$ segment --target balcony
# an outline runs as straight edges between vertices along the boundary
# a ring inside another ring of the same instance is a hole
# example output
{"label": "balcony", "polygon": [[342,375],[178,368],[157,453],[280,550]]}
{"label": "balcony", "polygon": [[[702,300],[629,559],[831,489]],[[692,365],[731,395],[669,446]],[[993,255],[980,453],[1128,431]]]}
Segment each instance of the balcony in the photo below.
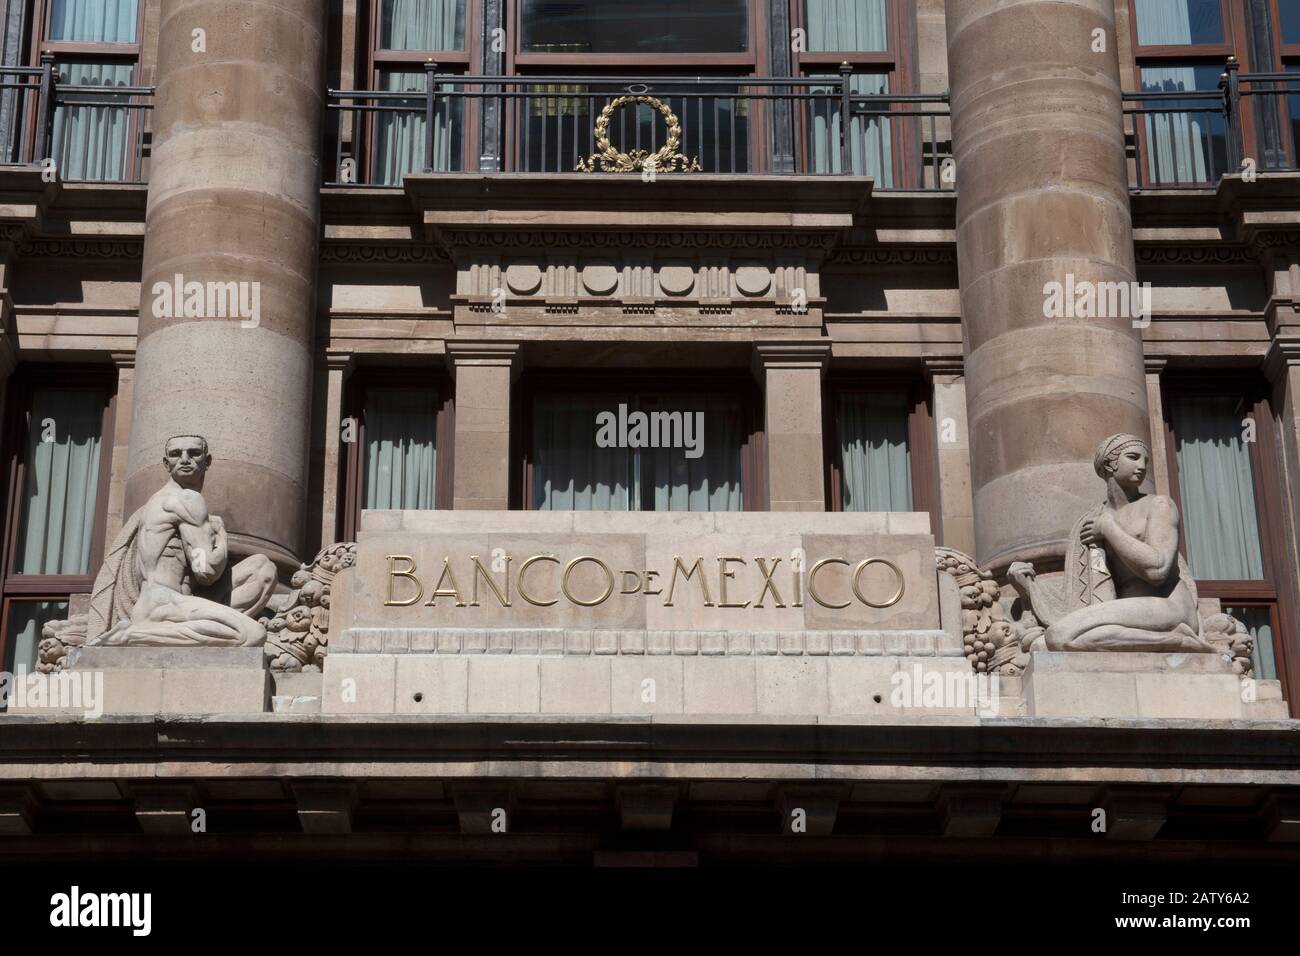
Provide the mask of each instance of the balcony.
{"label": "balcony", "polygon": [[327,135],[333,148],[332,185],[400,186],[406,173],[474,171],[520,173],[638,172],[643,176],[685,171],[722,174],[864,175],[873,177],[876,189],[952,191],[948,105],[945,95],[897,95],[878,89],[880,78],[853,74],[845,68],[832,76],[795,78],[524,76],[499,77],[438,74],[431,64],[421,73],[389,74],[388,90],[329,90],[327,97]]}
{"label": "balcony", "polygon": [[0,164],[15,165],[45,164],[50,162],[59,179],[66,182],[145,183],[148,112],[153,108],[154,88],[126,85],[112,64],[59,64],[46,58],[39,67],[0,67]]}

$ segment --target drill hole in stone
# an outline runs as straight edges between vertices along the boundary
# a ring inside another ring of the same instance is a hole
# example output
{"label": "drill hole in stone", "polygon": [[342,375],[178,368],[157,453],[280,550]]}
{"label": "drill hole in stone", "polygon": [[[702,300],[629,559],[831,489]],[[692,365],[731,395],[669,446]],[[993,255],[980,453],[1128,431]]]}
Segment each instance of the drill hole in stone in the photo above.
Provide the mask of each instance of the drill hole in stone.
{"label": "drill hole in stone", "polygon": [[417,703],[422,702],[424,696],[421,692],[417,692],[413,694],[413,700]]}
{"label": "drill hole in stone", "polygon": [[875,703],[882,703],[882,694],[874,694],[873,699]]}

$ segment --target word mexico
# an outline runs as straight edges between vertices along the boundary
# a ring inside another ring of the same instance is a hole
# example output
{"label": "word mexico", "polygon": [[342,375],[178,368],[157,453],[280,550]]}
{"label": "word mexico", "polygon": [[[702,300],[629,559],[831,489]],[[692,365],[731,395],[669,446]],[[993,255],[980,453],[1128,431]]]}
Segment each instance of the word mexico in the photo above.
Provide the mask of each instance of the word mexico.
{"label": "word mexico", "polygon": [[[537,607],[550,607],[563,601],[582,607],[596,607],[616,597],[642,596],[660,599],[666,608],[681,600],[697,601],[705,607],[733,608],[804,607],[804,595],[824,608],[844,609],[854,601],[871,608],[888,608],[900,602],[906,590],[904,576],[897,564],[879,556],[862,558],[824,557],[805,569],[802,561],[771,557],[718,556],[711,559],[673,557],[670,569],[615,568],[595,555],[578,555],[567,560],[542,552],[517,561],[511,554],[490,557],[487,566],[479,555],[445,556],[432,575],[422,577],[414,556],[388,553],[386,607],[406,607],[422,602],[427,606],[477,607],[489,600],[508,608],[518,600]],[[830,594],[820,576],[833,565],[851,569],[841,591]],[[883,568],[888,580],[883,588],[873,567]]]}
{"label": "word mexico", "polygon": [[704,412],[633,411],[629,413],[627,404],[620,403],[616,414],[612,411],[601,411],[596,416],[596,445],[601,448],[685,448],[685,458],[698,460],[704,453]]}

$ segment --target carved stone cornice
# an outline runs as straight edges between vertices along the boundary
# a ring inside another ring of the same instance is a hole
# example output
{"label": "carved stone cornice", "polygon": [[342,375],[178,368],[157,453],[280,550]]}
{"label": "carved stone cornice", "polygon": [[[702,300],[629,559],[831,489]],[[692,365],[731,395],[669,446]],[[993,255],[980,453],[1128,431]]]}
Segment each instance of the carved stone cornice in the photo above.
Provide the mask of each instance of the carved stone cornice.
{"label": "carved stone cornice", "polygon": [[432,243],[329,241],[321,243],[320,260],[327,263],[391,264],[413,264],[450,262],[450,257],[446,250]]}
{"label": "carved stone cornice", "polygon": [[527,230],[511,231],[480,229],[439,229],[437,235],[446,248],[455,252],[521,249],[532,251],[562,249],[573,251],[624,248],[695,252],[709,250],[732,252],[758,250],[798,251],[824,255],[835,246],[839,236],[833,232],[805,232],[795,233],[747,231],[715,231],[645,232],[626,230]]}
{"label": "carved stone cornice", "polygon": [[141,260],[143,256],[144,237],[100,236],[81,236],[62,238],[37,237],[19,245],[18,254],[25,258],[79,258]]}
{"label": "carved stone cornice", "polygon": [[957,353],[941,354],[930,353],[921,355],[922,364],[928,380],[932,383],[948,384],[964,375],[964,356],[958,351]]}
{"label": "carved stone cornice", "polygon": [[1258,261],[1258,251],[1248,246],[1236,244],[1196,245],[1184,244],[1140,244],[1135,247],[1135,258],[1138,265],[1149,266],[1179,265],[1206,266],[1251,264]]}
{"label": "carved stone cornice", "polygon": [[883,267],[956,267],[956,249],[954,244],[938,245],[890,245],[839,247],[825,261],[826,267],[849,266]]}
{"label": "carved stone cornice", "polygon": [[800,369],[817,370],[824,375],[829,367],[832,351],[832,344],[829,340],[795,340],[753,343],[752,369],[757,379],[762,382],[768,369]]}
{"label": "carved stone cornice", "polygon": [[453,376],[463,367],[505,367],[511,370],[513,379],[520,371],[520,355],[522,343],[517,341],[465,340],[448,339],[446,343],[446,354],[448,366]]}

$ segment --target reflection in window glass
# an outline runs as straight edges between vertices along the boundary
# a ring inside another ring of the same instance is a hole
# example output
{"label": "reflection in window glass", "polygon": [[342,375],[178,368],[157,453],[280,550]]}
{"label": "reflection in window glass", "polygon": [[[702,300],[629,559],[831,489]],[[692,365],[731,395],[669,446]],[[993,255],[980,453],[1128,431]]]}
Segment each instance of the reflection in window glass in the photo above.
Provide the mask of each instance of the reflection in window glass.
{"label": "reflection in window glass", "polygon": [[92,389],[43,389],[37,389],[32,396],[30,434],[27,449],[22,516],[14,559],[14,572],[27,575],[88,574],[95,520],[100,462],[102,420],[105,398],[101,391]]}
{"label": "reflection in window glass", "polygon": [[1259,680],[1274,680],[1278,677],[1274,650],[1272,620],[1269,608],[1260,606],[1231,606],[1223,605],[1223,611],[1233,616],[1244,625],[1254,641],[1252,656],[1254,667],[1254,677]]}
{"label": "reflection in window glass", "polygon": [[[1226,126],[1219,102],[1214,99],[1146,100],[1143,105],[1160,111],[1144,114],[1147,182],[1152,185],[1180,183],[1198,183],[1214,181],[1225,171],[1227,163]],[[1141,68],[1142,92],[1160,92],[1217,91],[1221,67],[1214,65],[1171,65]]]}
{"label": "reflection in window glass", "polygon": [[743,53],[748,49],[748,16],[746,0],[655,0],[649,3],[613,2],[606,0],[521,0],[521,51],[533,53]]}
{"label": "reflection in window glass", "polygon": [[138,17],[138,0],[53,0],[50,13],[48,36],[51,41],[98,43],[135,43]]}
{"label": "reflection in window glass", "polygon": [[28,673],[35,673],[42,626],[52,620],[67,619],[68,605],[67,601],[11,601],[8,606],[8,618],[5,644],[6,652],[3,670],[13,674],[21,666]]}
{"label": "reflection in window glass", "polygon": [[1146,46],[1203,44],[1215,44],[1224,42],[1224,29],[1220,0],[1135,0],[1138,40],[1139,45]]}
{"label": "reflection in window glass", "polygon": [[[533,410],[533,505],[541,510],[684,511],[742,511],[741,454],[745,438],[741,402],[728,396],[570,394],[539,396]],[[616,424],[613,445],[598,439],[598,417],[607,412],[627,423],[625,436]],[[669,441],[671,437],[690,438],[700,453]],[[654,436],[661,436],[660,447],[648,447]],[[647,416],[637,433],[637,413]],[[694,416],[690,433],[685,430],[688,415]],[[702,420],[702,435],[695,426]]]}
{"label": "reflection in window glass", "polygon": [[807,50],[811,52],[844,51],[882,52],[888,50],[886,0],[804,0],[804,22],[807,33]]}
{"label": "reflection in window glass", "polygon": [[[68,180],[99,181],[120,181],[125,178],[132,142],[130,109],[124,106],[80,105],[86,101],[102,103],[110,99],[108,93],[65,93],[55,111],[52,138],[53,157],[62,176]],[[57,63],[57,79],[60,84],[108,89],[131,86],[135,67],[129,63],[64,62]],[[118,95],[112,102],[129,103],[130,96]]]}
{"label": "reflection in window glass", "polygon": [[412,51],[464,50],[464,0],[384,0],[379,28],[379,49]]}

